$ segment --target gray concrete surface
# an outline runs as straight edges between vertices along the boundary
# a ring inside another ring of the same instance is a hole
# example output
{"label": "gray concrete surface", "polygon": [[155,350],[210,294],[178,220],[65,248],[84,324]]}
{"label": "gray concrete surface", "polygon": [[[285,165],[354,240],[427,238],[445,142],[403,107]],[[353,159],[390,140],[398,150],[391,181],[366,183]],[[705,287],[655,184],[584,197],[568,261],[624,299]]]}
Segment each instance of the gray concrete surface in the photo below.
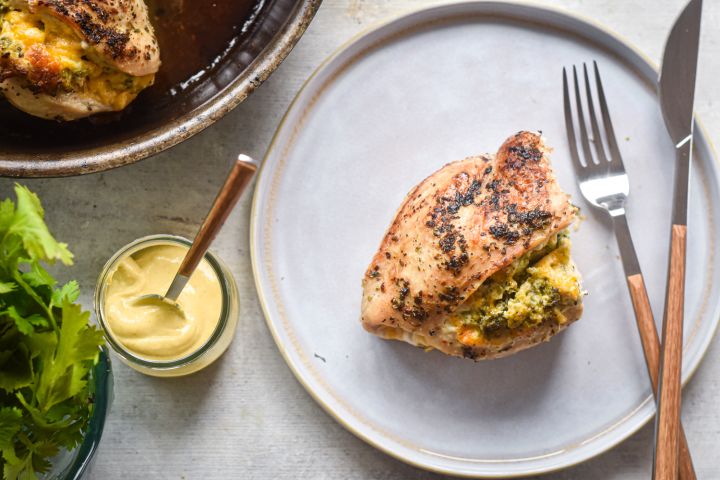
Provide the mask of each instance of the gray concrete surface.
{"label": "gray concrete surface", "polygon": [[[250,198],[246,196],[232,215],[214,248],[233,269],[241,292],[241,318],[237,336],[227,355],[201,374],[167,381],[143,376],[115,361],[115,401],[97,457],[87,479],[369,479],[386,480],[442,478],[405,465],[361,442],[329,417],[306,393],[283,362],[266,327],[256,296],[247,241]],[[226,118],[193,139],[159,156],[119,170],[78,178],[24,181],[42,197],[54,232],[71,246],[77,257],[76,265],[63,275],[79,279],[83,289],[82,299],[90,308],[93,286],[102,264],[118,247],[142,235],[165,232],[191,236],[204,215],[231,161],[240,149],[261,158],[275,128],[297,89],[324,57],[357,32],[380,20],[436,2],[397,0],[326,0],[305,37],[269,81]],[[561,7],[598,21],[625,37],[654,59],[659,60],[667,33],[684,0],[545,0],[543,4]],[[703,364],[685,390],[683,414],[700,479],[720,479],[720,381],[720,345],[714,340]],[[651,424],[613,450],[574,468],[543,477],[549,479],[633,479],[650,478],[653,433]],[[720,1],[706,1],[697,109],[714,142],[720,141],[720,89],[716,86],[720,71]],[[11,181],[0,179],[0,197],[8,196]]]}

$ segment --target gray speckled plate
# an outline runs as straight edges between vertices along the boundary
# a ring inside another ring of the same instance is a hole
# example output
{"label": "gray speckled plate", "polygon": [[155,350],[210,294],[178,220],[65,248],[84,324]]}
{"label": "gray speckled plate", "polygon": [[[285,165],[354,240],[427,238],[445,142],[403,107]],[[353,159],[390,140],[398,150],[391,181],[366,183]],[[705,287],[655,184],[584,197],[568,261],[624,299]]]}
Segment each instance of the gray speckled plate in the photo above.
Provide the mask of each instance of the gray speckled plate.
{"label": "gray speckled plate", "polygon": [[[561,67],[595,59],[599,63],[632,186],[628,214],[656,316],[661,319],[668,240],[673,147],[664,127],[655,92],[656,71],[639,53],[602,28],[562,13],[524,5],[489,2],[456,4],[421,11],[388,23],[362,36],[332,56],[308,81],[287,113],[267,156],[255,192],[251,238],[257,286],[270,329],[289,366],[309,392],[332,416],[365,441],[402,460],[429,470],[468,476],[505,477],[551,471],[581,462],[614,446],[645,424],[654,413],[650,387],[613,234],[605,217],[582,201],[575,183],[567,149],[562,110]],[[506,137],[522,129],[541,129],[554,149],[554,164],[561,184],[584,210],[587,218],[573,235],[575,256],[588,290],[584,318],[548,343],[505,359],[476,363],[369,336],[360,326],[361,277],[398,205],[412,186],[448,161],[483,152],[494,152]],[[718,169],[708,141],[698,128],[692,185],[688,264],[684,380],[697,368],[718,322],[718,260],[715,249],[717,235]]]}

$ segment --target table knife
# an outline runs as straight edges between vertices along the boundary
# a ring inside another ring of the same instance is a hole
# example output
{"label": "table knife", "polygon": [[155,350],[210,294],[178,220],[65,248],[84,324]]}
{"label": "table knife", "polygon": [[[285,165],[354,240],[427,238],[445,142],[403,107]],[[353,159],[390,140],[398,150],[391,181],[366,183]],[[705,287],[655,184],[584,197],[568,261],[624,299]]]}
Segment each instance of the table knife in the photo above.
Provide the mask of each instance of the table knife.
{"label": "table knife", "polygon": [[653,474],[654,480],[676,480],[679,473],[679,441],[680,427],[682,343],[683,327],[688,195],[693,139],[693,109],[702,7],[702,0],[691,0],[676,21],[667,40],[663,60],[659,85],[659,97],[665,124],[676,148],[676,157],[668,276],[662,332],[662,345],[660,375],[657,398],[658,403],[655,427],[655,444]]}

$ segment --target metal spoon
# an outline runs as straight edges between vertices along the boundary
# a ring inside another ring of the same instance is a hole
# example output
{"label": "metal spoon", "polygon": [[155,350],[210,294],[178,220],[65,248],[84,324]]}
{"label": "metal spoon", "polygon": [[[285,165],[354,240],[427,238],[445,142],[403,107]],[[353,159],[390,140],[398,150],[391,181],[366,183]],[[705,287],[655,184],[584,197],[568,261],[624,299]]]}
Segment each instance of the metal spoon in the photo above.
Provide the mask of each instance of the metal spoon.
{"label": "metal spoon", "polygon": [[182,262],[179,269],[165,295],[151,294],[141,296],[134,302],[153,304],[160,302],[166,305],[170,305],[179,310],[184,317],[184,313],[177,300],[196,268],[202,259],[233,208],[239,199],[257,169],[257,163],[247,155],[241,154],[234,165],[193,242]]}

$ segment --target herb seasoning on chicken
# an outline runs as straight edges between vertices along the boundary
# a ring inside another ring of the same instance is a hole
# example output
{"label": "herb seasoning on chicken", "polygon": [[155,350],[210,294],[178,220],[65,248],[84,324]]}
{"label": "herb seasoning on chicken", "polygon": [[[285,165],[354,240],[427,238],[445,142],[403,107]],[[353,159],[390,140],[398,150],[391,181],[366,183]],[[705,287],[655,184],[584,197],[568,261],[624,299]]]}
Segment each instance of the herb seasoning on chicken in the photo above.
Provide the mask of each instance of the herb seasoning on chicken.
{"label": "herb seasoning on chicken", "polygon": [[0,88],[10,103],[29,114],[46,119],[73,120],[101,112],[122,110],[144,89],[152,85],[160,64],[159,51],[156,38],[148,17],[147,8],[142,0],[0,0]]}
{"label": "herb seasoning on chicken", "polygon": [[383,338],[403,340],[418,346],[435,348],[447,354],[480,360],[508,355],[546,340],[579,318],[582,311],[582,295],[578,274],[570,257],[567,228],[576,216],[576,209],[557,184],[548,159],[548,150],[539,133],[519,132],[504,143],[496,155],[483,155],[448,164],[423,181],[411,191],[398,211],[363,279],[362,323],[367,330]]}

